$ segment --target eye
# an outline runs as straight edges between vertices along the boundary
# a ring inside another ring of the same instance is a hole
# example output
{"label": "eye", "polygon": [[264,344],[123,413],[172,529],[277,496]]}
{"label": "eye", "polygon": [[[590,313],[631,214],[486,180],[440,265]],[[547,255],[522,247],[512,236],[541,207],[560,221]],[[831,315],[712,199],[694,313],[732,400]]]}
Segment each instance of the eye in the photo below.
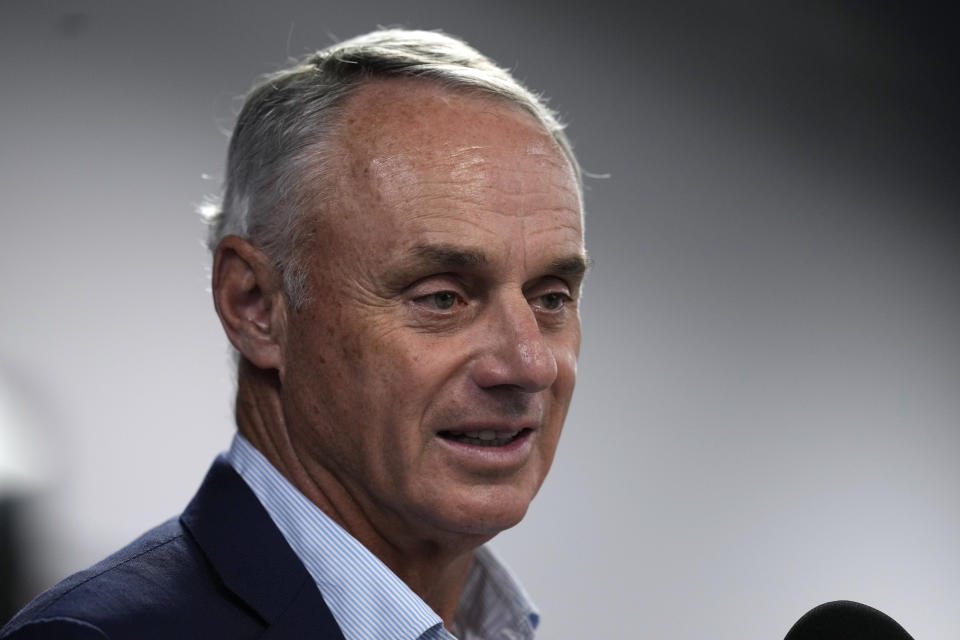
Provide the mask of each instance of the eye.
{"label": "eye", "polygon": [[421,300],[426,304],[440,310],[449,310],[455,305],[459,297],[457,293],[445,290],[432,293],[422,297]]}
{"label": "eye", "polygon": [[552,292],[539,296],[537,299],[539,302],[538,306],[547,311],[558,311],[564,307],[569,298],[566,294],[559,292]]}

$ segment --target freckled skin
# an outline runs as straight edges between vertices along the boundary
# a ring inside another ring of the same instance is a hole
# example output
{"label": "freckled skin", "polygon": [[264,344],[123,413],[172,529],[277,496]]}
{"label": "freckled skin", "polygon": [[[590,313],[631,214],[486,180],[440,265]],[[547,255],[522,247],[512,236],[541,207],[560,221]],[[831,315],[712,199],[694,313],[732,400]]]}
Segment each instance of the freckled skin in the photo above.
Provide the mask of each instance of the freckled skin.
{"label": "freckled skin", "polygon": [[[308,260],[310,300],[302,309],[286,311],[278,394],[287,444],[300,469],[286,472],[296,485],[409,583],[448,584],[452,574],[461,587],[472,549],[522,518],[549,469],[573,391],[580,340],[579,279],[552,274],[551,263],[584,253],[580,201],[574,173],[561,151],[530,115],[496,100],[446,91],[426,82],[391,80],[371,83],[352,97],[334,143],[340,147],[329,201],[316,203]],[[476,421],[530,425],[531,450],[520,463],[496,467],[462,462],[437,433]],[[436,272],[418,265],[415,248],[425,244],[461,247],[485,255],[483,266]],[[450,309],[439,308],[437,291],[453,291],[457,300]],[[566,300],[558,311],[551,307],[557,291]],[[446,579],[431,575],[449,569]]]}

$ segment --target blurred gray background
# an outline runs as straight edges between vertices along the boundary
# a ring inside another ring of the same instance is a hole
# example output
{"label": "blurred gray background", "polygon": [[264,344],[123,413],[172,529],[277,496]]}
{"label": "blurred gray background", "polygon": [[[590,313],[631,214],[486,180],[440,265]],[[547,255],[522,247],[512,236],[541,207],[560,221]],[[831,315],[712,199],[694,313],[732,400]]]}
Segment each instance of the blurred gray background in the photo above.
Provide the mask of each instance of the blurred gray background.
{"label": "blurred gray background", "polygon": [[862,601],[888,612],[919,639],[960,637],[960,284],[956,27],[931,5],[833,2],[617,4],[525,2],[125,2],[0,0],[0,491],[16,502],[20,554],[2,561],[21,570],[21,599],[98,559],[183,508],[232,431],[232,382],[226,343],[209,301],[203,231],[193,207],[218,190],[231,116],[255,77],[285,64],[288,58],[381,25],[441,29],[463,37],[546,95],[565,118],[584,168],[610,177],[588,179],[588,246],[597,264],[587,284],[580,383],[552,473],[523,524],[494,541],[543,609],[543,638],[780,638],[809,607],[837,597]]}

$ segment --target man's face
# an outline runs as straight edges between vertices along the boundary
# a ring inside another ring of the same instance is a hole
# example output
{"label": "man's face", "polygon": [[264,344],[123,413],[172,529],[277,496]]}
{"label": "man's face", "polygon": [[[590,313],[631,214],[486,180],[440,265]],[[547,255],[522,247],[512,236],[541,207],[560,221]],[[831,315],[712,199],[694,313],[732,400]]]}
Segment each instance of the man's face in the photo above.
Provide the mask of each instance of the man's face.
{"label": "man's face", "polygon": [[281,378],[284,410],[293,447],[342,520],[362,518],[379,532],[422,540],[454,536],[490,536],[520,521],[550,467],[574,386],[580,338],[578,302],[585,258],[579,196],[573,170],[555,143],[529,115],[498,101],[448,92],[426,83],[394,80],[369,84],[350,100],[334,148],[332,195],[308,223],[309,302],[288,314]]}

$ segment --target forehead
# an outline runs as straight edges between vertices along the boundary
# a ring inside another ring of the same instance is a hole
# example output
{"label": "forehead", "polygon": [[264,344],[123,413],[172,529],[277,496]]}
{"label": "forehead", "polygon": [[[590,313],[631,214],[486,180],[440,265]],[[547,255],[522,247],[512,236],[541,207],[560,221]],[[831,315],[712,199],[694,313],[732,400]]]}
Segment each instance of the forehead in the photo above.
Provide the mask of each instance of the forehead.
{"label": "forehead", "polygon": [[374,213],[389,209],[406,223],[436,231],[448,223],[486,225],[489,230],[511,217],[525,217],[527,227],[566,225],[578,237],[582,237],[580,195],[574,171],[552,136],[527,112],[502,100],[447,90],[427,81],[393,79],[368,83],[349,99],[334,141],[336,152],[336,193],[341,205],[350,203],[369,225]]}
{"label": "forehead", "polygon": [[[522,147],[529,153],[554,156],[560,152],[556,143],[540,123],[520,107],[500,98],[444,88],[431,81],[412,79],[386,79],[369,82],[350,97],[345,105],[340,140],[360,161],[365,156],[377,156],[405,150],[411,141],[415,141],[419,151],[426,155],[441,154],[457,149],[463,143],[489,144],[492,151],[517,152]],[[508,143],[522,138],[522,145]]]}

